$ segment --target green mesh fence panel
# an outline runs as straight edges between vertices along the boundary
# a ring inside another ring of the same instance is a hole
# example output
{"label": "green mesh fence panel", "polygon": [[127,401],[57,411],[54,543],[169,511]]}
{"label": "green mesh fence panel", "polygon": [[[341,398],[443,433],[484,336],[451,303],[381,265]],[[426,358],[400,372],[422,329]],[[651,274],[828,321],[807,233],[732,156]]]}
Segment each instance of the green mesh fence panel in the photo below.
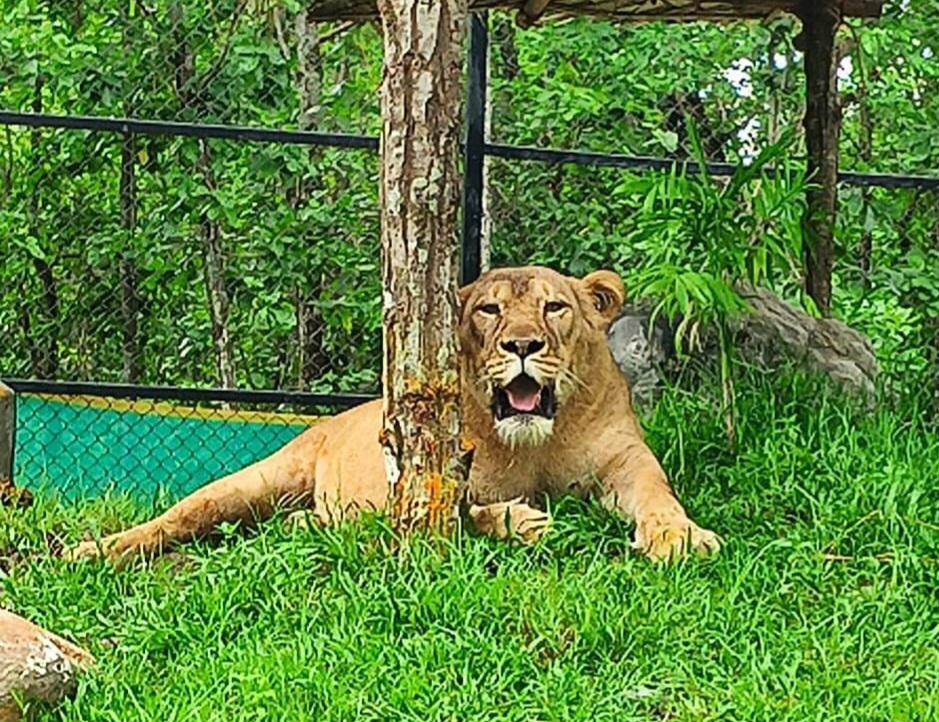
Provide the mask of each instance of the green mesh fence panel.
{"label": "green mesh fence panel", "polygon": [[89,499],[111,490],[145,501],[164,494],[176,499],[223,475],[239,469],[274,452],[303,431],[308,424],[291,415],[259,414],[247,421],[217,410],[171,407],[164,404],[89,403],[84,397],[74,400],[22,395],[17,398],[15,469],[17,485],[32,489],[53,488],[67,500]]}

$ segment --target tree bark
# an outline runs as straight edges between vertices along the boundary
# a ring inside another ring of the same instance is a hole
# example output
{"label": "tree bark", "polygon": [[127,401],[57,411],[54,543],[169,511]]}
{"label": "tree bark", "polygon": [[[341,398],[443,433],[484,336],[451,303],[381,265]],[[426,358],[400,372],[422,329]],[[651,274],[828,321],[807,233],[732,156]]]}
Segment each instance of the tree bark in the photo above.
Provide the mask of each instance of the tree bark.
{"label": "tree bark", "polygon": [[[39,335],[40,341],[33,346],[37,352],[33,358],[32,371],[34,376],[44,379],[53,379],[57,376],[59,364],[58,349],[58,336],[59,302],[58,287],[53,266],[45,255],[31,254],[31,261],[41,286],[41,323],[38,328],[27,319],[27,325],[31,327],[31,332]],[[31,175],[32,189],[30,199],[31,233],[40,245],[42,236],[41,225],[39,220],[42,208],[42,195],[40,189],[43,184],[42,160],[44,156],[42,145],[42,133],[38,127],[30,132],[31,155],[34,160]],[[43,97],[44,77],[41,71],[37,69],[32,102],[32,111],[37,114],[43,113]]]}
{"label": "tree bark", "polygon": [[[213,341],[215,346],[218,373],[221,386],[227,389],[235,388],[236,384],[233,354],[233,344],[229,322],[230,316],[230,300],[224,276],[225,271],[224,254],[219,223],[211,218],[207,210],[203,210],[200,226],[205,286],[211,321]],[[211,166],[211,152],[207,140],[200,138],[199,145],[200,152],[198,165],[206,188],[213,191],[218,188]]]}
{"label": "tree bark", "polygon": [[[124,383],[139,384],[142,377],[142,351],[139,340],[139,317],[140,311],[139,274],[136,264],[134,249],[134,239],[138,218],[136,164],[137,147],[135,134],[126,129],[121,135],[121,160],[119,190],[120,220],[124,235],[119,270],[121,290],[122,340],[122,376]],[[130,5],[122,6],[120,17],[122,28],[122,43],[127,56],[131,58],[133,23]],[[131,97],[134,89],[126,86],[123,91],[127,99],[124,104],[124,117],[134,117],[135,111]]]}
{"label": "tree bark", "polygon": [[840,3],[835,0],[804,0],[801,10],[805,51],[806,107],[804,122],[807,151],[807,177],[811,184],[806,194],[807,204],[803,220],[803,235],[805,259],[805,288],[824,318],[831,315],[831,279],[834,256],[834,230],[837,214],[838,151],[841,121],[838,95],[835,38],[841,19]]}
{"label": "tree bark", "polygon": [[379,0],[385,39],[382,89],[381,180],[384,349],[384,392],[382,441],[391,489],[390,498],[395,529],[404,534],[420,529],[444,533],[451,531],[468,470],[469,454],[461,442],[457,287],[459,256],[458,212],[461,182],[458,168],[462,75],[462,48],[467,10],[467,0]]}
{"label": "tree bark", "polygon": [[[236,384],[234,365],[233,343],[229,324],[230,302],[224,272],[224,253],[219,222],[203,207],[200,213],[200,241],[202,252],[205,287],[220,385],[224,388],[234,388]],[[206,74],[201,85],[195,82],[195,59],[186,33],[184,12],[181,5],[173,4],[168,8],[173,34],[174,89],[182,109],[190,108],[195,109],[198,117],[204,115],[206,102],[203,85],[208,85],[206,79],[212,72]],[[196,164],[199,173],[207,190],[214,193],[218,186],[212,167],[211,147],[206,139],[198,139],[199,153]]]}
{"label": "tree bark", "polygon": [[[869,170],[873,152],[873,121],[870,110],[869,91],[866,56],[861,42],[858,38],[854,46],[859,85],[858,97],[859,121],[858,156],[865,166],[862,170]],[[862,286],[870,288],[870,276],[873,247],[873,233],[867,222],[867,214],[871,212],[873,198],[872,189],[866,186],[861,189],[862,207],[865,216],[864,225],[858,247],[858,262],[861,273]]]}
{"label": "tree bark", "polygon": [[15,431],[15,396],[12,390],[0,381],[0,489],[12,485],[13,475],[13,466]]}
{"label": "tree bark", "polygon": [[[480,239],[480,270],[482,274],[491,269],[492,241],[494,230],[494,221],[492,207],[491,163],[484,162],[483,167],[482,196],[482,213]],[[491,81],[486,86],[486,100],[484,120],[484,143],[490,143],[492,135],[493,95]],[[491,66],[491,44],[487,49],[487,68]]]}
{"label": "tree bark", "polygon": [[123,321],[123,381],[129,384],[139,384],[142,374],[142,362],[138,331],[140,306],[139,289],[139,276],[133,254],[133,242],[137,219],[137,197],[135,168],[136,160],[136,139],[134,133],[124,132],[122,136],[121,152],[120,199],[120,212],[125,244],[120,261],[121,307]]}
{"label": "tree bark", "polygon": [[[321,297],[325,283],[322,271],[316,271],[308,278],[304,278],[295,288],[294,299],[297,327],[298,361],[298,384],[301,389],[310,389],[317,378],[329,365],[323,346],[325,331],[325,324],[316,302]],[[294,25],[297,49],[297,82],[299,97],[299,128],[308,131],[319,129],[321,124],[322,64],[319,33],[316,22],[308,17],[309,11],[302,7],[295,18]],[[309,203],[312,191],[319,185],[317,178],[302,174],[297,180],[295,206],[298,210]],[[315,174],[318,162],[322,156],[322,149],[312,145],[309,149],[309,166]]]}

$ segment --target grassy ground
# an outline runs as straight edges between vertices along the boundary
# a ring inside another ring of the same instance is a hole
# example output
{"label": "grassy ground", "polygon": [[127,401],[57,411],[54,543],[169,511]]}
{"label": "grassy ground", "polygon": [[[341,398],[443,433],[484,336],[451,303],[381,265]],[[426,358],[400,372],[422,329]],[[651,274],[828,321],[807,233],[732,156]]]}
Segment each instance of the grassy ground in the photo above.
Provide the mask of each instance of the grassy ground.
{"label": "grassy ground", "polygon": [[570,502],[555,508],[556,528],[538,547],[526,549],[464,536],[440,553],[420,544],[404,559],[387,554],[390,537],[379,520],[334,530],[299,532],[275,520],[249,539],[234,534],[218,547],[189,546],[185,556],[117,573],[98,563],[68,567],[45,552],[55,534],[73,540],[88,528],[113,528],[143,513],[113,499],[76,509],[45,500],[29,512],[0,511],[1,602],[90,646],[100,659],[99,669],[84,679],[76,700],[43,720],[380,720],[929,720],[939,718],[939,493],[939,443],[913,405],[900,410],[856,411],[792,380],[772,379],[741,384],[738,452],[728,452],[713,400],[701,394],[671,392],[645,426],[693,516],[726,537],[720,557],[661,569],[629,554],[629,528],[592,507]]}

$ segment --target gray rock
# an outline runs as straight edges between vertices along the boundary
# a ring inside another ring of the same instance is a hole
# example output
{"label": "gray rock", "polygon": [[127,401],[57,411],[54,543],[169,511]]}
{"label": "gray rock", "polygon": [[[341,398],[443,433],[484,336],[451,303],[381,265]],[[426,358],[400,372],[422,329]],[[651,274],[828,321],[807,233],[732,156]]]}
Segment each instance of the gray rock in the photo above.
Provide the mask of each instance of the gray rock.
{"label": "gray rock", "polygon": [[[794,361],[822,374],[844,389],[873,395],[879,367],[870,339],[836,319],[815,319],[767,289],[739,285],[738,290],[751,306],[750,311],[732,320],[731,325],[736,352],[748,361],[766,368],[773,368],[787,361]],[[634,403],[641,408],[650,406],[658,398],[669,362],[675,359],[673,328],[661,317],[650,331],[650,304],[632,304],[624,307],[609,329],[608,338],[612,354],[631,386]],[[701,347],[694,354],[706,360],[716,358],[717,347],[714,333],[705,330]]]}
{"label": "gray rock", "polygon": [[634,404],[641,408],[650,406],[659,397],[664,376],[664,365],[675,355],[672,343],[673,334],[667,323],[658,320],[650,330],[650,309],[645,306],[632,304],[624,307],[617,319],[611,325],[608,332],[608,341],[614,359],[630,385]]}

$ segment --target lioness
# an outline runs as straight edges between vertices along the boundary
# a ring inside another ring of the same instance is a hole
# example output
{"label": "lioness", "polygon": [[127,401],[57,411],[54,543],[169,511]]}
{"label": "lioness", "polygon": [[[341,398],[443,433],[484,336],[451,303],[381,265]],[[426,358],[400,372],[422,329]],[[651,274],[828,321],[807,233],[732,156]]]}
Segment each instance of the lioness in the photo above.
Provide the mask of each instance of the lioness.
{"label": "lioness", "polygon": [[[631,404],[630,391],[607,346],[606,329],[625,299],[621,278],[609,271],[596,271],[580,280],[540,267],[494,269],[460,291],[460,335],[464,431],[476,447],[468,487],[470,519],[478,530],[500,538],[517,537],[533,542],[549,527],[548,515],[529,504],[545,494],[597,495],[608,508],[636,522],[634,546],[653,559],[671,558],[690,551],[705,552],[718,549],[717,536],[693,523],[676,499],[657,460],[646,445]],[[264,518],[280,505],[306,506],[320,524],[355,514],[360,509],[385,507],[388,483],[380,443],[382,404],[378,399],[316,424],[270,457],[203,487],[153,520],[95,542],[85,542],[70,550],[71,558],[104,555],[115,558],[138,552],[155,554],[176,543],[207,535],[222,522]]]}

